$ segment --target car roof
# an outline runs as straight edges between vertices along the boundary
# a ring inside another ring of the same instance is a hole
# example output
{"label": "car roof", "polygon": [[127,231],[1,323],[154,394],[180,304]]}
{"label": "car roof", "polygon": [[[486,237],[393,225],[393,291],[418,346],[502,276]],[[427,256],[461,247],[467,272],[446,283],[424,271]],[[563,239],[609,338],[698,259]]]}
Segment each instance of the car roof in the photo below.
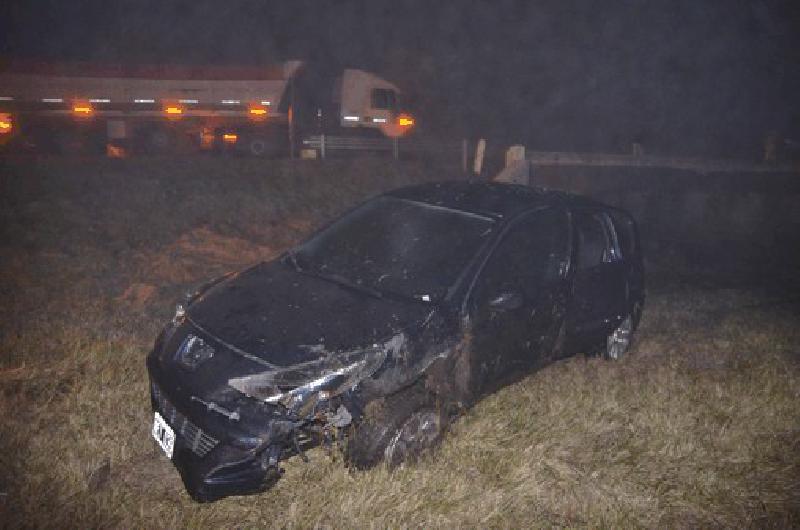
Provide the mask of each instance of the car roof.
{"label": "car roof", "polygon": [[588,198],[563,192],[512,184],[489,182],[446,181],[429,183],[396,189],[385,194],[387,196],[431,204],[487,216],[499,220],[512,218],[519,213],[539,207],[559,205],[575,207],[607,207]]}

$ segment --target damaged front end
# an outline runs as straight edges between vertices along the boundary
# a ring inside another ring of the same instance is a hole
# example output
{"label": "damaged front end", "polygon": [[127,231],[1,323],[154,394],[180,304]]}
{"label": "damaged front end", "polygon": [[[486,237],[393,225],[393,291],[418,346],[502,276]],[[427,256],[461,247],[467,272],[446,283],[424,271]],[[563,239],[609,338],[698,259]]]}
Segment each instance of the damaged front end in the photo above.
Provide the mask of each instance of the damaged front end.
{"label": "damaged front end", "polygon": [[397,351],[404,342],[404,337],[400,334],[383,344],[375,344],[368,348],[328,355],[320,359],[283,369],[270,370],[253,375],[229,379],[228,384],[245,395],[269,403],[278,403],[300,416],[306,416],[308,411],[312,409],[317,401],[326,401],[354,387],[361,381],[371,376],[382,367],[389,353]]}
{"label": "damaged front end", "polygon": [[[406,340],[404,334],[397,334],[387,341],[345,352],[327,352],[319,348],[317,360],[283,368],[276,367],[254,372],[252,365],[246,370],[250,375],[230,377],[214,391],[203,393],[200,389],[204,384],[193,385],[192,380],[204,378],[203,369],[213,372],[213,366],[194,367],[190,375],[186,368],[171,371],[172,363],[164,363],[164,355],[152,354],[148,359],[153,410],[174,433],[174,448],[169,455],[179,471],[187,490],[195,501],[208,502],[227,496],[261,492],[273,485],[282,475],[281,461],[295,454],[305,459],[304,451],[315,445],[331,445],[342,438],[343,430],[361,415],[366,398],[361,383],[392,367],[402,355]],[[169,352],[177,344],[177,353],[170,356],[179,359],[187,341],[220,351],[227,346],[211,337],[187,339],[201,335],[195,329],[183,338],[172,338],[162,349]],[[222,355],[211,356],[210,365]]]}

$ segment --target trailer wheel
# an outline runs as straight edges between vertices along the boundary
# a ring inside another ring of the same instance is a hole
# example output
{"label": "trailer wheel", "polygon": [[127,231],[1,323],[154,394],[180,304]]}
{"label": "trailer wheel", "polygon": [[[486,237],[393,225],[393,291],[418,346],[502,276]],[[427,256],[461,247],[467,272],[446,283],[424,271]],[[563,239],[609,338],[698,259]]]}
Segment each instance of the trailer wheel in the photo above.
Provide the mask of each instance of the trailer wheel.
{"label": "trailer wheel", "polygon": [[54,133],[50,144],[55,153],[63,155],[91,155],[104,153],[105,149],[105,139],[97,130],[87,130],[73,129],[69,130],[58,131]]}
{"label": "trailer wheel", "polygon": [[78,154],[85,150],[86,146],[85,139],[79,134],[72,130],[61,130],[54,132],[51,140],[53,149],[58,154],[63,155]]}
{"label": "trailer wheel", "polygon": [[151,131],[148,138],[148,146],[151,151],[157,153],[164,153],[170,150],[174,142],[172,135],[170,132],[164,129],[156,128]]}
{"label": "trailer wheel", "polygon": [[266,155],[267,151],[267,145],[266,141],[262,138],[252,138],[248,143],[248,151],[251,155],[260,157]]}

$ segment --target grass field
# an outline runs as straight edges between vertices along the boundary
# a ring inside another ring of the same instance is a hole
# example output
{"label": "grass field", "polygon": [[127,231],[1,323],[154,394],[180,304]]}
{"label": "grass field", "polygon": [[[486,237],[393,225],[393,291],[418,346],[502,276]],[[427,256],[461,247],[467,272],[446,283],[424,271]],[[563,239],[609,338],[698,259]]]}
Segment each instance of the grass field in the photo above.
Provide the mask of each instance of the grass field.
{"label": "grass field", "polygon": [[189,499],[171,465],[157,453],[149,433],[151,419],[143,357],[182,291],[204,279],[275,254],[358,200],[397,185],[445,176],[448,168],[373,160],[291,163],[211,159],[0,161],[0,415],[0,524],[9,527],[91,528],[252,527],[797,527],[800,523],[800,325],[796,293],[685,276],[651,275],[647,307],[633,352],[618,364],[580,356],[552,365],[484,400],[456,422],[441,447],[419,463],[395,470],[350,471],[322,449],[310,451],[310,463],[289,459],[285,476],[271,492],[198,506]]}

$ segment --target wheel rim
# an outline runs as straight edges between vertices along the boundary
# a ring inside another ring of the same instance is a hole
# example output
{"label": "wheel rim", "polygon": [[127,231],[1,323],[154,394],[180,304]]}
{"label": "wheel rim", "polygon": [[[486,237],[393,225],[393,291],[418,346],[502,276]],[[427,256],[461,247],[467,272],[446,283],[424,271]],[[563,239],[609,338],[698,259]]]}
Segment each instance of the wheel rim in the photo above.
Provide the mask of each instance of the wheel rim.
{"label": "wheel rim", "polygon": [[250,144],[250,150],[252,155],[260,156],[264,154],[266,150],[266,145],[264,141],[260,140],[253,140]]}
{"label": "wheel rim", "polygon": [[607,352],[608,358],[616,360],[620,358],[628,349],[630,345],[632,333],[632,318],[629,314],[616,329],[608,336],[607,343]]}

